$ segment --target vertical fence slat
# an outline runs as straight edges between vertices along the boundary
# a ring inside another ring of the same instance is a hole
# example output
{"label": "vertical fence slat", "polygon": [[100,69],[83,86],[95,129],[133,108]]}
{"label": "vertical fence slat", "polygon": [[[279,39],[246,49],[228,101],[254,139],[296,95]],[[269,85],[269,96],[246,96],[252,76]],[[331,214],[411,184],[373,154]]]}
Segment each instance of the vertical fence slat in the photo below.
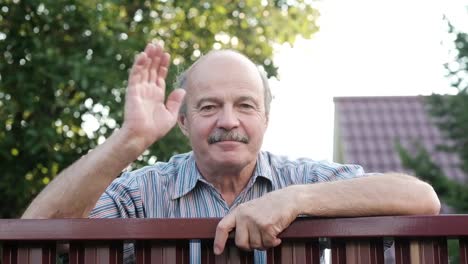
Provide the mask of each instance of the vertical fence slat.
{"label": "vertical fence slat", "polygon": [[422,261],[422,263],[428,264],[435,263],[433,264],[438,263],[436,254],[437,254],[434,249],[432,244],[431,241],[419,241],[420,249],[420,258]]}
{"label": "vertical fence slat", "polygon": [[189,240],[181,240],[179,241],[137,241],[135,250],[136,256],[136,263],[139,264],[162,263],[186,264],[190,263],[189,252]]}
{"label": "vertical fence slat", "polygon": [[243,251],[237,248],[232,240],[228,240],[224,252],[220,256],[215,256],[213,252],[213,240],[201,240],[201,263],[212,264],[222,264],[226,263],[233,264],[254,264],[254,252],[249,252]]}
{"label": "vertical fence slat", "polygon": [[123,241],[75,241],[70,243],[69,260],[69,264],[123,264]]}
{"label": "vertical fence slat", "polygon": [[[405,262],[399,262],[402,263],[407,263],[416,264],[420,263],[429,264],[448,264],[448,258],[447,239],[445,238],[436,237],[432,238],[427,238],[412,240],[409,242],[409,250],[410,254],[409,261],[407,256],[405,256]],[[407,249],[408,245],[404,245]],[[396,248],[396,256],[397,252],[398,248]]]}
{"label": "vertical fence slat", "polygon": [[[282,255],[281,253],[282,251],[282,247],[285,245],[283,244],[280,245],[280,246],[273,248],[269,249],[267,252],[267,263],[270,264],[277,264],[281,263],[281,259]],[[284,243],[284,241],[282,242]]]}
{"label": "vertical fence slat", "polygon": [[344,240],[337,238],[331,240],[331,263],[334,264],[346,264],[346,244],[345,240]]}
{"label": "vertical fence slat", "polygon": [[112,241],[109,248],[109,259],[110,263],[123,264],[123,241]]}
{"label": "vertical fence slat", "polygon": [[295,240],[293,241],[283,240],[282,244],[278,246],[267,251],[267,264],[293,263],[297,263],[316,264],[320,264],[320,251],[318,239],[311,239],[309,240]]}
{"label": "vertical fence slat", "polygon": [[76,243],[70,243],[69,256],[69,263],[72,264],[79,264],[84,263],[84,248],[80,243],[74,242]]}
{"label": "vertical fence slat", "polygon": [[56,244],[48,241],[42,242],[31,242],[23,241],[21,242],[8,242],[3,245],[3,253],[2,260],[4,264],[56,264]]}
{"label": "vertical fence slat", "polygon": [[439,238],[433,242],[434,251],[436,252],[436,255],[440,263],[445,264],[443,263],[448,263],[448,253],[447,238]]}
{"label": "vertical fence slat", "polygon": [[421,263],[432,264],[447,264],[448,262],[447,242],[446,238],[433,238],[431,239],[426,239],[418,240],[419,250],[419,259]]}
{"label": "vertical fence slat", "polygon": [[54,244],[49,244],[49,246],[45,247],[42,248],[42,263],[45,264],[55,264],[56,262],[56,243],[52,243]]}
{"label": "vertical fence slat", "polygon": [[410,243],[408,239],[395,239],[395,260],[396,264],[411,264],[410,251]]}
{"label": "vertical fence slat", "polygon": [[373,263],[384,264],[384,245],[383,238],[379,238],[381,239],[373,239],[369,241],[370,247],[370,256]]}
{"label": "vertical fence slat", "polygon": [[[201,243],[201,263],[208,264],[214,264],[216,260],[215,259],[216,257],[213,252],[213,241],[207,240],[202,240]],[[227,245],[225,249],[226,251],[227,247]],[[225,254],[226,254],[226,252],[222,253]],[[226,243],[230,243],[229,241]],[[220,262],[219,262],[220,264],[222,263]]]}
{"label": "vertical fence slat", "polygon": [[384,258],[383,239],[365,239],[359,238],[354,240],[346,239],[333,239],[331,251],[333,264],[345,264],[343,263],[352,264],[366,263],[373,264],[384,264]]}
{"label": "vertical fence slat", "polygon": [[30,250],[26,248],[22,247],[19,247],[17,253],[18,253],[17,257],[18,261],[18,263],[25,264],[31,264],[29,260],[30,254]]}
{"label": "vertical fence slat", "polygon": [[460,264],[468,264],[468,238],[464,237],[459,239],[459,256]]}
{"label": "vertical fence slat", "polygon": [[18,248],[16,244],[8,243],[4,243],[3,246],[2,258],[3,264],[16,264],[17,262],[17,254]]}
{"label": "vertical fence slat", "polygon": [[358,246],[352,241],[348,240],[344,243],[346,243],[345,249],[346,255],[346,263],[349,264],[358,264],[357,261],[359,256],[356,247]]}
{"label": "vertical fence slat", "polygon": [[140,241],[142,240],[135,242],[135,252],[136,264],[147,264],[151,262],[151,247],[147,245],[150,244],[150,241]]}

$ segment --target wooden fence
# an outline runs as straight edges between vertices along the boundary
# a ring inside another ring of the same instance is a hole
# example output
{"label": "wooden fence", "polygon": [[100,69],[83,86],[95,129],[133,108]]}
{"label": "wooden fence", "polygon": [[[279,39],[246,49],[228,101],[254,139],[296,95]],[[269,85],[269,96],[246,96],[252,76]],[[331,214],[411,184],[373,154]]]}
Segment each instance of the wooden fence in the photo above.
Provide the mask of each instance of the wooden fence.
{"label": "wooden fence", "polygon": [[[56,263],[57,246],[66,243],[69,247],[69,264],[82,263],[123,263],[123,244],[129,242],[134,243],[136,263],[140,264],[157,263],[189,263],[189,241],[198,238],[201,242],[201,263],[253,263],[253,253],[237,250],[231,238],[223,255],[217,256],[213,255],[212,246],[216,226],[220,219],[210,219],[65,219],[31,220],[5,219],[0,220],[0,239],[3,264],[47,264]],[[447,238],[458,240],[459,262],[468,264],[468,215],[441,215],[439,216],[408,216],[318,219],[310,218],[299,218],[281,234],[282,244],[267,251],[267,263],[320,263],[321,243],[325,239],[330,242],[331,263],[384,263],[384,252],[383,239],[394,239],[395,259],[396,264],[411,263],[448,263]]]}

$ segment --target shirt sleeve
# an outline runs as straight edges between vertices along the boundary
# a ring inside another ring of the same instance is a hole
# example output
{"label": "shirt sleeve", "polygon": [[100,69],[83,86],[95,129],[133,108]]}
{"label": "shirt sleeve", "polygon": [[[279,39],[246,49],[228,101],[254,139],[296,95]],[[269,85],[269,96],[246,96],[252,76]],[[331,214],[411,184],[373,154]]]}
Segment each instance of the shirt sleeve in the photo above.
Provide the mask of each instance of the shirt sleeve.
{"label": "shirt sleeve", "polygon": [[101,196],[93,209],[89,215],[89,218],[145,218],[140,190],[136,182],[135,177],[132,177],[131,173],[124,173],[122,176],[113,181]]}
{"label": "shirt sleeve", "polygon": [[333,181],[339,180],[350,179],[360,177],[366,175],[363,168],[359,165],[351,164],[342,164],[330,162],[316,162],[312,167],[311,171],[303,174],[307,176],[306,183],[328,182]]}

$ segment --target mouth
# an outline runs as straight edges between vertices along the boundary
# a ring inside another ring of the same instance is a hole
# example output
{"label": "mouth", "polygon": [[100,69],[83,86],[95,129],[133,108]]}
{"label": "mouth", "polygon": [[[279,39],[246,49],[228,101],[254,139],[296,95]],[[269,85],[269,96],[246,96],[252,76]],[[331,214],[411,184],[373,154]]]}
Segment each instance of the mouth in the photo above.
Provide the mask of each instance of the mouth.
{"label": "mouth", "polygon": [[240,143],[247,144],[248,142],[249,141],[235,140],[222,140],[210,141],[209,139],[208,143],[211,144],[226,143],[231,143],[235,142],[236,143]]}
{"label": "mouth", "polygon": [[243,145],[245,144],[242,142],[230,140],[226,140],[224,141],[220,141],[212,144],[212,146],[215,146],[224,152],[225,151],[232,151],[236,150]]}

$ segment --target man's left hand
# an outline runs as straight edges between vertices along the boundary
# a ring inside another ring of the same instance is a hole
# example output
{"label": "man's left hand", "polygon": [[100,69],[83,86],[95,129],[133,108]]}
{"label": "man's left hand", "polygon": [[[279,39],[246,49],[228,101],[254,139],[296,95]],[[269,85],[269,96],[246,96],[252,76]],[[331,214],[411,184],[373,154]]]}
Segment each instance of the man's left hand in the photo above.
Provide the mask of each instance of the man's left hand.
{"label": "man's left hand", "polygon": [[250,251],[254,249],[263,250],[280,245],[281,241],[277,236],[293,222],[299,214],[298,210],[297,195],[291,187],[275,191],[261,197],[239,205],[220,221],[217,227],[214,243],[214,252],[217,256],[222,253],[230,232],[235,229],[235,242],[238,247],[244,250]]}

